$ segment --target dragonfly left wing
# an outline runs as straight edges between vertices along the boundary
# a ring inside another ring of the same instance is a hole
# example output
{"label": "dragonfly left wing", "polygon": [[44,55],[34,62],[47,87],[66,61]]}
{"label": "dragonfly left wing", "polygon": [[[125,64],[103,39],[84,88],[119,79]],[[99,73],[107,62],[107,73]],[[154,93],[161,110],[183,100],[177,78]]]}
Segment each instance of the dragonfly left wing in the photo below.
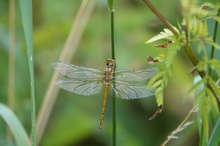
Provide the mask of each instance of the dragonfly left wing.
{"label": "dragonfly left wing", "polygon": [[59,60],[53,63],[52,62],[52,67],[62,74],[66,76],[56,80],[56,85],[68,91],[73,92],[80,95],[91,95],[99,93],[102,89],[103,87],[103,83],[102,79],[103,77],[103,73],[100,71],[96,69],[76,66],[72,64],[66,63]]}
{"label": "dragonfly left wing", "polygon": [[87,68],[78,66],[64,62],[58,60],[52,63],[52,67],[58,71],[60,73],[70,78],[80,79],[84,80],[89,79],[101,78],[103,76],[101,71],[96,69],[91,68]]}
{"label": "dragonfly left wing", "polygon": [[61,88],[71,92],[73,92],[80,95],[84,95],[87,96],[97,94],[101,91],[102,91],[103,85],[103,83],[99,81],[95,80],[78,80],[71,78],[66,77],[62,77],[62,78],[57,79],[55,84]]}

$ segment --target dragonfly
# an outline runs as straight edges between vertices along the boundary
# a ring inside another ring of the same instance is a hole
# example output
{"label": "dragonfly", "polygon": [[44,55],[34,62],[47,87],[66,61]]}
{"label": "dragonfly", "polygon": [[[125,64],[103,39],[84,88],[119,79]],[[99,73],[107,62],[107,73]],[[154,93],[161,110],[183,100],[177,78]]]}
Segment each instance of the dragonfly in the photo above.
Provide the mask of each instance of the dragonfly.
{"label": "dragonfly", "polygon": [[116,65],[115,60],[111,59],[106,59],[106,66],[103,71],[98,70],[93,68],[82,67],[60,61],[59,60],[52,63],[52,67],[56,70],[65,77],[58,78],[55,82],[56,85],[63,89],[74,93],[80,95],[88,96],[97,94],[101,92],[104,87],[104,94],[99,128],[101,129],[103,127],[105,110],[106,104],[107,95],[110,87],[111,88],[115,96],[122,99],[135,99],[147,97],[154,95],[155,90],[148,90],[147,85],[148,81],[160,70],[155,66],[150,66],[142,70],[127,70],[115,71]]}

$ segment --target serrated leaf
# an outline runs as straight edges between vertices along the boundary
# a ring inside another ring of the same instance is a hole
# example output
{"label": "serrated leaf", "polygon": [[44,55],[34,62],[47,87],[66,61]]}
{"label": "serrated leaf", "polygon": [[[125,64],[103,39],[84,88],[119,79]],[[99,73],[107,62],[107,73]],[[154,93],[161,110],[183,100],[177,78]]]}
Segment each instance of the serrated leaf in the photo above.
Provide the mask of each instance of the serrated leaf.
{"label": "serrated leaf", "polygon": [[210,8],[214,8],[215,6],[215,5],[209,2],[205,2],[201,7],[202,9],[206,7]]}
{"label": "serrated leaf", "polygon": [[153,76],[148,83],[147,88],[152,89],[154,89],[150,87],[152,86],[153,86],[153,85],[157,80],[161,80],[163,76],[164,72],[165,71],[160,71],[160,72]]}
{"label": "serrated leaf", "polygon": [[[146,42],[144,43],[150,43],[158,40],[165,39],[171,39],[169,38],[175,35],[172,33],[173,32],[168,29],[166,27],[163,32],[159,32],[161,33],[153,37]],[[176,31],[177,32],[179,33],[179,30],[175,27],[173,25],[173,27]]]}
{"label": "serrated leaf", "polygon": [[158,106],[163,105],[163,88],[159,87],[161,88],[157,88],[155,94],[157,105]]}
{"label": "serrated leaf", "polygon": [[173,61],[175,56],[176,56],[177,52],[177,48],[173,47],[170,46],[168,49],[167,54],[167,58],[165,63],[166,63],[167,68],[169,68]]}
{"label": "serrated leaf", "polygon": [[150,89],[153,90],[151,89],[155,89],[160,86],[162,86],[160,85],[164,82],[162,80],[158,80],[160,81],[157,81],[152,85]]}

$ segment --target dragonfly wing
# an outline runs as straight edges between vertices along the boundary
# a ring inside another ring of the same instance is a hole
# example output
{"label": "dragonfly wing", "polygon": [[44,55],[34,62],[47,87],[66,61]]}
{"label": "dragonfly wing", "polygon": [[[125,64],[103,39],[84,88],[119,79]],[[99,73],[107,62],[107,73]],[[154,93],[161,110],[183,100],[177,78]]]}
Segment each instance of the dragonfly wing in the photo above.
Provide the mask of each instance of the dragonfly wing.
{"label": "dragonfly wing", "polygon": [[151,90],[147,90],[146,85],[147,84],[132,84],[124,82],[119,81],[115,81],[114,85],[113,83],[112,85],[112,89],[115,95],[120,98],[125,99],[134,99],[148,97],[154,95],[155,90],[149,91]]}
{"label": "dragonfly wing", "polygon": [[60,73],[70,78],[81,79],[90,79],[101,78],[103,75],[101,71],[96,69],[90,68],[88,68],[76,66],[72,64],[67,63],[57,60],[59,61],[56,61],[52,63],[52,67],[58,71]]}
{"label": "dragonfly wing", "polygon": [[117,71],[115,73],[115,80],[121,81],[132,82],[137,82],[149,80],[151,78],[158,72],[159,72],[159,69],[155,66],[149,66],[148,68],[141,70],[133,70]]}
{"label": "dragonfly wing", "polygon": [[101,91],[103,87],[103,83],[96,80],[78,80],[71,78],[65,77],[63,77],[56,80],[56,85],[63,89],[64,89],[68,91],[73,92],[80,95],[87,95],[85,96],[97,94]]}

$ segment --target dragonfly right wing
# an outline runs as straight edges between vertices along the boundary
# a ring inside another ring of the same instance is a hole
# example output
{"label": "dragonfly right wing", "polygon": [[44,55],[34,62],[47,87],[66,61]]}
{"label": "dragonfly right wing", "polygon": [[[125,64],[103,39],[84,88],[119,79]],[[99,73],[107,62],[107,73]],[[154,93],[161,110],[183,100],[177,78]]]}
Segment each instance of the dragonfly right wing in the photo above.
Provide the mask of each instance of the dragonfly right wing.
{"label": "dragonfly right wing", "polygon": [[149,66],[148,68],[141,70],[134,70],[116,71],[115,73],[115,77],[112,79],[114,79],[112,83],[112,88],[116,96],[123,99],[135,99],[139,98],[148,97],[154,95],[155,90],[148,90],[147,88],[147,84],[149,81],[159,70],[156,66]]}
{"label": "dragonfly right wing", "polygon": [[76,80],[72,78],[64,77],[57,79],[55,84],[61,88],[71,92],[73,92],[80,95],[84,95],[87,96],[97,94],[101,91],[102,91],[103,85],[103,83],[99,81],[95,80]]}
{"label": "dragonfly right wing", "polygon": [[119,81],[114,81],[116,82],[112,85],[112,89],[114,93],[118,98],[127,99],[134,99],[148,97],[154,95],[155,91],[156,90],[148,90],[146,86],[148,85],[144,84],[140,84],[130,83]]}
{"label": "dragonfly right wing", "polygon": [[138,82],[147,81],[151,78],[157,73],[159,72],[159,69],[155,66],[150,66],[142,70],[126,70],[116,71],[115,74],[115,80],[130,82]]}

